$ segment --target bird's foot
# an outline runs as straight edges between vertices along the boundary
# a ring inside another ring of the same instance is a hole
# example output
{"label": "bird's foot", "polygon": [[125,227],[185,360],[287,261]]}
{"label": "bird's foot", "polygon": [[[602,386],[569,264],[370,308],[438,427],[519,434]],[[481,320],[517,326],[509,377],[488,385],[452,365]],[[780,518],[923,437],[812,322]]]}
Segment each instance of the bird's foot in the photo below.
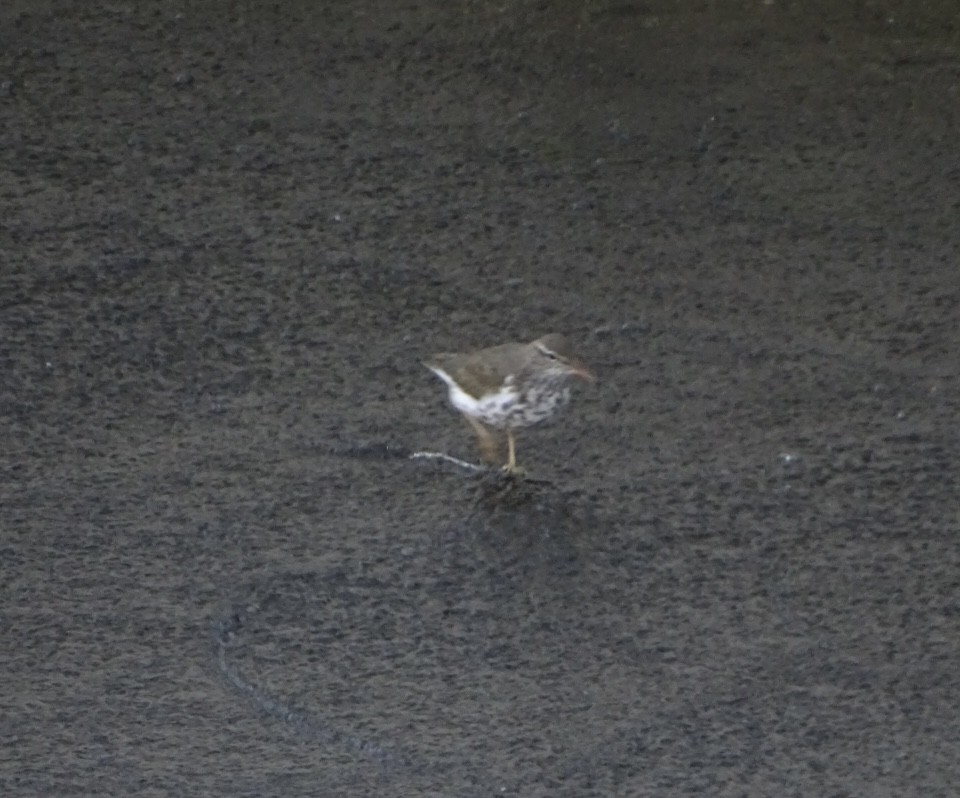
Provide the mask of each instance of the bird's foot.
{"label": "bird's foot", "polygon": [[506,479],[521,480],[525,480],[528,478],[528,474],[527,470],[513,463],[513,464],[508,463],[502,466],[499,470],[501,476]]}

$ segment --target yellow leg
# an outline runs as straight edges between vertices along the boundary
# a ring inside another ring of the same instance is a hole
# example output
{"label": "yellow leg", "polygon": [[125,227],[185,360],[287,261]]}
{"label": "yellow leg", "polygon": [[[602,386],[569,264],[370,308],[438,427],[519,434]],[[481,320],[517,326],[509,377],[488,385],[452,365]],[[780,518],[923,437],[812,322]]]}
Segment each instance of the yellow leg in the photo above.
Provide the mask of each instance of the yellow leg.
{"label": "yellow leg", "polygon": [[508,461],[506,467],[507,473],[514,474],[517,470],[515,451],[515,439],[512,430],[508,428],[507,430],[508,442]]}
{"label": "yellow leg", "polygon": [[496,463],[499,458],[499,448],[496,440],[489,430],[478,421],[464,413],[464,417],[471,426],[477,435],[482,457],[487,463]]}

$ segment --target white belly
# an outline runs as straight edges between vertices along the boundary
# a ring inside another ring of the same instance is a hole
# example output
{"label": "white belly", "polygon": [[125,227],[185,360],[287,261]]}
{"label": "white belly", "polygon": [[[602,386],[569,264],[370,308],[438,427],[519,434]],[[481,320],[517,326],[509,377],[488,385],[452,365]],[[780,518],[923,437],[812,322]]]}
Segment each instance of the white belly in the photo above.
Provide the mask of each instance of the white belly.
{"label": "white belly", "polygon": [[466,414],[494,427],[503,427],[512,426],[510,419],[516,408],[518,394],[514,391],[506,389],[495,394],[477,399],[463,391],[456,385],[450,384],[449,398],[454,407]]}
{"label": "white belly", "polygon": [[519,428],[534,425],[546,420],[552,416],[568,402],[570,395],[569,387],[563,386],[543,386],[540,391],[530,392],[522,398],[509,381],[499,392],[478,399],[463,391],[443,373],[436,372],[449,386],[449,399],[452,405],[461,412],[490,426],[497,428]]}

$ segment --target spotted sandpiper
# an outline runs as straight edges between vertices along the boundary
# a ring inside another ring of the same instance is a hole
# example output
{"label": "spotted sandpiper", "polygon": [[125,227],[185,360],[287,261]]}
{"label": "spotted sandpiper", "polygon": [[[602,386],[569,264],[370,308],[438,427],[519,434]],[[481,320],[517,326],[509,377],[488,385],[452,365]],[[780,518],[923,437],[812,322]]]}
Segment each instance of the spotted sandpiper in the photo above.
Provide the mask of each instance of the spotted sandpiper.
{"label": "spotted sandpiper", "polygon": [[448,385],[450,403],[462,413],[477,434],[483,459],[493,463],[498,461],[498,443],[487,427],[506,430],[508,443],[508,460],[505,466],[506,473],[517,472],[514,430],[546,421],[569,401],[571,378],[578,377],[592,382],[596,378],[581,362],[572,357],[566,339],[560,334],[548,334],[529,343],[509,343],[468,353],[445,353],[432,356],[423,363]]}

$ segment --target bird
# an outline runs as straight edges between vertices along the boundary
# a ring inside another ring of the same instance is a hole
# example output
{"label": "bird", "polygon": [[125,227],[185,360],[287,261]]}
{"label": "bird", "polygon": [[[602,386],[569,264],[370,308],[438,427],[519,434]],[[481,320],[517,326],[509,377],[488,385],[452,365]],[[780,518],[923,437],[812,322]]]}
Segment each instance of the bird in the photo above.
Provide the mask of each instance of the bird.
{"label": "bird", "polygon": [[552,417],[569,401],[573,378],[595,383],[596,377],[582,362],[574,357],[566,337],[552,332],[527,343],[513,342],[465,353],[439,353],[426,359],[422,363],[447,385],[449,401],[464,417],[476,433],[483,459],[490,463],[499,462],[499,444],[489,428],[506,430],[509,457],[503,469],[507,474],[517,474],[515,430],[538,424]]}

